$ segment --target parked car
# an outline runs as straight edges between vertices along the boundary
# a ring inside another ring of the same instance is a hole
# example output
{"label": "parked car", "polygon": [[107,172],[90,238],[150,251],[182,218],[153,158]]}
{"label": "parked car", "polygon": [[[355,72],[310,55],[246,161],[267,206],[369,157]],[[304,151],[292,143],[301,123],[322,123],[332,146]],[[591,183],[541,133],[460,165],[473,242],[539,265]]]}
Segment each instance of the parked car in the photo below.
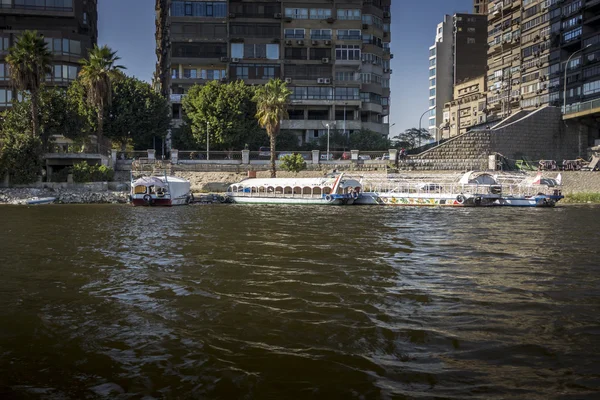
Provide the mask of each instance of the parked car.
{"label": "parked car", "polygon": [[308,154],[304,153],[295,153],[287,152],[283,152],[278,155],[277,159],[280,160],[285,156],[296,154],[300,154],[303,158],[305,160],[312,160],[312,156]]}
{"label": "parked car", "polygon": [[259,150],[259,157],[270,157],[270,147],[260,147]]}
{"label": "parked car", "polygon": [[343,152],[342,157],[341,155],[341,160],[350,160],[351,158],[351,153],[349,152]]}
{"label": "parked car", "polygon": [[361,160],[371,160],[371,156],[369,155],[359,155],[358,159]]}
{"label": "parked car", "polygon": [[325,154],[320,154],[320,160],[333,160],[333,154],[331,153],[327,154],[329,155]]}
{"label": "parked car", "polygon": [[380,157],[377,157],[376,160],[389,160],[390,158],[389,153],[387,153]]}

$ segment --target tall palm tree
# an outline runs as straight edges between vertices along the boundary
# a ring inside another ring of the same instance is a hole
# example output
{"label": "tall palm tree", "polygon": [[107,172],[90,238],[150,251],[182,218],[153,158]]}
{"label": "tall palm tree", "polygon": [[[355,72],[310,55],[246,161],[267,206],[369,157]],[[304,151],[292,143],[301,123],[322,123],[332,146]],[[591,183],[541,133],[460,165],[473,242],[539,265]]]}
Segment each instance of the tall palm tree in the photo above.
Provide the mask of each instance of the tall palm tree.
{"label": "tall palm tree", "polygon": [[36,31],[25,31],[17,40],[13,47],[9,48],[9,53],[5,59],[10,68],[11,80],[14,86],[17,91],[29,91],[31,95],[32,136],[40,137],[39,126],[39,113],[38,109],[39,101],[39,91],[45,79],[46,74],[51,73],[52,54],[48,49],[44,40]]}
{"label": "tall palm tree", "polygon": [[287,105],[292,92],[287,86],[287,84],[279,79],[271,79],[267,84],[257,89],[253,99],[257,104],[257,110],[256,117],[260,126],[265,128],[270,139],[271,161],[271,177],[276,178],[275,152],[276,138],[279,133],[280,129],[281,120],[287,118]]}
{"label": "tall palm tree", "polygon": [[97,144],[99,152],[103,136],[104,111],[112,102],[112,84],[114,80],[119,79],[123,76],[121,70],[126,68],[124,66],[115,64],[121,58],[115,55],[117,53],[106,46],[99,47],[96,45],[89,53],[88,58],[80,61],[82,65],[79,76],[86,90],[87,98],[90,104],[96,109],[97,117]]}

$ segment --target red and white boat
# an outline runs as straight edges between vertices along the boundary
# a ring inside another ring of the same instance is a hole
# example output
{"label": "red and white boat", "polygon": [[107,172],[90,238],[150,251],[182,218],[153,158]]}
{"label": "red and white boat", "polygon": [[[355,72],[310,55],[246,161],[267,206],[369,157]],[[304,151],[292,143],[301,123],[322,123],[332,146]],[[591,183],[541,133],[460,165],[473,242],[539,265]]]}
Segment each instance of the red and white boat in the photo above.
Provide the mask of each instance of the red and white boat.
{"label": "red and white boat", "polygon": [[172,176],[163,175],[165,176],[152,176],[140,178],[132,182],[131,186],[130,201],[135,206],[172,206],[189,204],[193,197],[190,190],[190,182],[184,179]]}

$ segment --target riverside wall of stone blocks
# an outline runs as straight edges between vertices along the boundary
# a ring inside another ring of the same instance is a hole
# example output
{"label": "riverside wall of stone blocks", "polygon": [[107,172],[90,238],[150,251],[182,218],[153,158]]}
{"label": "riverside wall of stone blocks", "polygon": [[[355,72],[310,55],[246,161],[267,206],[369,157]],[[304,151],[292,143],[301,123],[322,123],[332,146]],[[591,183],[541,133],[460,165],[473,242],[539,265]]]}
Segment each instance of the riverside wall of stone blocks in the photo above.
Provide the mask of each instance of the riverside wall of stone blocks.
{"label": "riverside wall of stone blocks", "polygon": [[512,160],[517,160],[525,158],[530,161],[535,161],[543,159],[562,161],[564,159],[575,159],[579,153],[578,134],[584,135],[584,143],[587,148],[587,127],[573,121],[568,127],[563,121],[561,111],[558,107],[543,107],[514,122],[493,130],[490,136],[490,145],[492,152],[497,152]]}
{"label": "riverside wall of stone blocks", "polygon": [[520,112],[505,120],[492,129],[472,131],[456,137],[440,145],[413,157],[415,161],[415,168],[426,170],[456,170],[487,169],[487,157],[492,154],[498,153],[511,160],[520,160],[525,158],[529,161],[537,161],[543,159],[561,161],[565,159],[573,159],[586,154],[589,127],[575,121],[564,124],[560,108],[554,107],[544,107],[532,112]]}

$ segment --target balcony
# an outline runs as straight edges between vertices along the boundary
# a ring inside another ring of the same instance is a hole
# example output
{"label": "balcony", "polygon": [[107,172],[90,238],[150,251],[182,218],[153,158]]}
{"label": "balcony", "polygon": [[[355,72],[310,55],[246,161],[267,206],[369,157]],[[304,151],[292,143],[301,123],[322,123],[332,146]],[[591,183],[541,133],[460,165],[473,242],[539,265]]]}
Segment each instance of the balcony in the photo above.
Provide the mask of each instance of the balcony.
{"label": "balcony", "polygon": [[[0,14],[27,15],[35,15],[54,16],[61,17],[74,15],[74,11],[71,1],[71,6],[58,7],[54,5],[56,0],[39,0],[36,2],[40,5],[35,5],[25,4],[25,0],[13,0],[8,5],[6,0],[0,4]],[[67,0],[65,4],[69,3]]]}

